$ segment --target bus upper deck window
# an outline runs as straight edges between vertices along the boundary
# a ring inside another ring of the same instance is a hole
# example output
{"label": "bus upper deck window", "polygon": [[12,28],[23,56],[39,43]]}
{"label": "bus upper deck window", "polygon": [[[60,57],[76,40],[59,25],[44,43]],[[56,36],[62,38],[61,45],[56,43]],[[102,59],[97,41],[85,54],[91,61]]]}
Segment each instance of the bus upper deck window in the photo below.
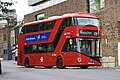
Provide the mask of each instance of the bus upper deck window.
{"label": "bus upper deck window", "polygon": [[24,34],[26,30],[25,31],[25,27],[22,27],[20,34]]}

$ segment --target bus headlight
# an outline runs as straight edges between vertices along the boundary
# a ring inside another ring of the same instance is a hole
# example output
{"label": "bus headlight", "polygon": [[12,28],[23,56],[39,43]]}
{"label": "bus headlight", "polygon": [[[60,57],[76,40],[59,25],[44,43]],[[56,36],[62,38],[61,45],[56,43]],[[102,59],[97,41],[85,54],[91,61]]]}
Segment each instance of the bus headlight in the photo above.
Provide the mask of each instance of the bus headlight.
{"label": "bus headlight", "polygon": [[80,62],[78,63],[82,62],[82,59],[81,58],[77,58],[77,62]]}

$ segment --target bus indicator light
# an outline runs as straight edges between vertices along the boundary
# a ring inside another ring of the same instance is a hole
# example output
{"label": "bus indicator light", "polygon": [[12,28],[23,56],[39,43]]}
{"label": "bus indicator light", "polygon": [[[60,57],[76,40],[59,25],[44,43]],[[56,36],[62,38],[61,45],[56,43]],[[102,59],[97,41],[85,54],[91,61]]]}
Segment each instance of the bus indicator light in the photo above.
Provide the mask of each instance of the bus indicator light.
{"label": "bus indicator light", "polygon": [[79,34],[76,34],[76,36],[79,36]]}
{"label": "bus indicator light", "polygon": [[56,54],[52,53],[52,56],[56,56]]}

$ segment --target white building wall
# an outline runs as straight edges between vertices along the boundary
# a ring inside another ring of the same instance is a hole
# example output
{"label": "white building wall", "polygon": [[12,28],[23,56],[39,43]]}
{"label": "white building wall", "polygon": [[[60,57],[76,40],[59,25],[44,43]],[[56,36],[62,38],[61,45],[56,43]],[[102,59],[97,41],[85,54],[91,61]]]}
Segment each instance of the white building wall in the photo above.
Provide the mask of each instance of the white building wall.
{"label": "white building wall", "polygon": [[43,0],[28,0],[28,5],[32,5],[42,1],[45,1]]}
{"label": "white building wall", "polygon": [[[47,1],[38,5],[34,6],[32,6],[33,8],[33,12],[44,9],[51,6],[61,3],[67,0],[50,0],[48,1]],[[28,0],[29,5],[31,3],[33,2],[31,1],[36,1],[33,3],[36,3],[44,0]]]}

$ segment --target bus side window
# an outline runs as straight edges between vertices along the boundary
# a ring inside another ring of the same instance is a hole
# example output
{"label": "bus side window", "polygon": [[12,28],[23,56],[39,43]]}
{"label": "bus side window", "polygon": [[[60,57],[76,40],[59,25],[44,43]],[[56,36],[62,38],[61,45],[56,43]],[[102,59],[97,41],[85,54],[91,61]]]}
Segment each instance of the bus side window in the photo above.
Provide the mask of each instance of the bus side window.
{"label": "bus side window", "polygon": [[26,29],[26,33],[30,33],[31,31],[31,26],[27,26]]}
{"label": "bus side window", "polygon": [[61,26],[62,27],[72,26],[72,18],[67,18],[63,20]]}
{"label": "bus side window", "polygon": [[32,45],[25,45],[24,48],[24,52],[25,54],[29,54],[32,53]]}
{"label": "bus side window", "polygon": [[62,22],[61,26],[59,27],[64,28],[67,26],[66,22],[67,24],[67,19],[64,19]]}
{"label": "bus side window", "polygon": [[38,47],[38,53],[43,53],[44,51],[44,45],[43,44],[39,44]]}
{"label": "bus side window", "polygon": [[51,42],[51,44],[47,44],[47,52],[53,52],[54,50],[54,46]]}
{"label": "bus side window", "polygon": [[48,22],[44,24],[44,30],[48,30],[50,26],[51,27],[50,25],[49,27],[50,22]]}
{"label": "bus side window", "polygon": [[33,32],[37,32],[38,30],[38,29],[37,25],[33,25],[32,28],[33,26],[32,31]]}
{"label": "bus side window", "polygon": [[32,45],[32,53],[37,53],[37,45]]}
{"label": "bus side window", "polygon": [[26,55],[27,51],[27,46],[25,44],[24,48],[24,52]]}
{"label": "bus side window", "polygon": [[44,30],[45,24],[46,23],[42,23],[40,29],[40,31]]}
{"label": "bus side window", "polygon": [[55,22],[56,21],[51,21],[53,22],[48,22],[44,24],[44,30],[49,30],[53,29]]}
{"label": "bus side window", "polygon": [[72,26],[73,24],[72,18],[67,18],[66,26],[67,25],[68,26]]}
{"label": "bus side window", "polygon": [[43,29],[43,24],[38,24],[37,27],[38,27],[38,31],[44,30]]}
{"label": "bus side window", "polygon": [[20,34],[22,34],[26,33],[25,27],[26,29],[25,25],[24,27],[22,27]]}

